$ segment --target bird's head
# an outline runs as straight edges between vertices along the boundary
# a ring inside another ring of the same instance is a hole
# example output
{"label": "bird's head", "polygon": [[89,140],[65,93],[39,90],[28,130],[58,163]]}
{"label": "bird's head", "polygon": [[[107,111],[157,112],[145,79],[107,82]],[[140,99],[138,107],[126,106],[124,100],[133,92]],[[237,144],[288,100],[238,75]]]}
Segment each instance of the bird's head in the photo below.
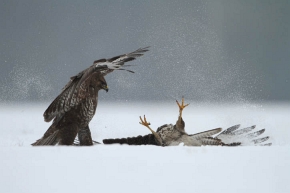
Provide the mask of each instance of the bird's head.
{"label": "bird's head", "polygon": [[99,85],[97,86],[101,89],[105,90],[107,93],[109,89],[105,79],[102,75],[99,79],[98,83]]}

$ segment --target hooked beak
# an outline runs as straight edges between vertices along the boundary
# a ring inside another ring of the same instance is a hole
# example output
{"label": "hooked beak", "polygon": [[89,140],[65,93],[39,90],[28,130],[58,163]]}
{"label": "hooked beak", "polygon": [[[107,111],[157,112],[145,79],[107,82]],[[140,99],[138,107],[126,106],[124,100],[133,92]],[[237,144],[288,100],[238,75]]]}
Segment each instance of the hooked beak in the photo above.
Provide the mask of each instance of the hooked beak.
{"label": "hooked beak", "polygon": [[104,89],[107,93],[109,89],[107,85],[105,85],[101,88]]}

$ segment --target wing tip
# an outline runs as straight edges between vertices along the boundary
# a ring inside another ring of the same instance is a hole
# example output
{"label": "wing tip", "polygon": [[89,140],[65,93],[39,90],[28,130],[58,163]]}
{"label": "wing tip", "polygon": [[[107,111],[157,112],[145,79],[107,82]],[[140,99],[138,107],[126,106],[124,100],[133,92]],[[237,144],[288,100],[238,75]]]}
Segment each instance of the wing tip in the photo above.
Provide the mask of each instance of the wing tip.
{"label": "wing tip", "polygon": [[50,122],[53,118],[53,117],[49,115],[45,112],[43,115],[45,123],[46,122]]}

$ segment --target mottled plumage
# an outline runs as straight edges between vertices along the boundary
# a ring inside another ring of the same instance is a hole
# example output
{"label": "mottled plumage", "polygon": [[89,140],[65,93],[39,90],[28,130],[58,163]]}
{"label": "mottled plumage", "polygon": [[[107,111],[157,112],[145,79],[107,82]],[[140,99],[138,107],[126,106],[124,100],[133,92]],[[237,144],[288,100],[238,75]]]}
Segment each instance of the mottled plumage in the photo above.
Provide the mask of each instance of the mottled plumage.
{"label": "mottled plumage", "polygon": [[148,51],[148,47],[145,48],[142,48],[130,53],[118,56],[108,59],[102,59],[94,61],[93,65],[77,74],[76,76],[71,77],[71,79],[62,90],[62,91],[50,105],[46,110],[43,115],[46,122],[54,121],[42,138],[33,143],[34,146],[41,145],[53,145],[57,144],[64,145],[72,145],[77,134],[81,145],[93,145],[93,143],[88,123],[92,120],[95,113],[98,101],[98,92],[102,89],[108,91],[108,87],[104,76],[115,70],[125,70],[133,73],[134,72],[123,68],[125,63],[133,60],[141,56]]}
{"label": "mottled plumage", "polygon": [[[250,127],[242,129],[239,129],[240,125],[236,125],[229,128],[223,131],[219,128],[214,129],[190,135],[185,132],[185,124],[182,118],[182,112],[184,108],[189,105],[184,105],[184,100],[182,97],[182,103],[180,104],[176,101],[179,107],[179,116],[177,121],[175,125],[171,124],[165,124],[158,128],[156,132],[151,129],[147,121],[145,115],[143,120],[140,116],[140,123],[148,128],[152,133],[144,136],[133,137],[129,138],[113,139],[104,139],[103,142],[105,144],[112,144],[116,143],[120,144],[139,145],[147,145],[170,146],[176,146],[182,143],[187,146],[200,146],[204,145],[223,146],[229,146],[252,145],[271,145],[271,143],[263,144],[263,142],[267,141],[270,137],[266,137],[255,139],[260,135],[265,132],[265,129],[260,130],[253,133],[249,133],[254,130],[255,126]],[[214,137],[212,136],[217,135]]]}

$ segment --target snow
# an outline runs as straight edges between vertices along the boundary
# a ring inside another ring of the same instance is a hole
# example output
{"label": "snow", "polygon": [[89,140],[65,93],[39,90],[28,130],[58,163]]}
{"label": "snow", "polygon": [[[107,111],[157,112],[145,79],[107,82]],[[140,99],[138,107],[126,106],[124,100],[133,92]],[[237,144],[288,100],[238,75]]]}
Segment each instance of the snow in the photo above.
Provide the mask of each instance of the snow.
{"label": "snow", "polygon": [[[286,193],[290,192],[290,159],[289,124],[290,104],[205,104],[186,101],[192,103],[184,110],[183,115],[186,125],[186,131],[190,134],[219,127],[226,128],[238,124],[244,127],[256,124],[258,129],[267,128],[263,136],[269,136],[273,145],[269,147],[248,146],[244,147],[189,147],[183,146],[169,147],[114,145],[98,145],[91,147],[33,147],[29,145],[41,137],[50,124],[43,121],[42,115],[49,103],[37,104],[0,104],[0,121],[1,125],[0,148],[1,157],[0,166],[0,192],[18,193],[23,192],[31,193],[46,192],[50,193],[67,192],[156,192],[224,192],[246,193],[257,192]],[[139,124],[139,117],[145,114],[154,129],[165,123],[175,123],[178,115],[178,108],[174,101],[159,103],[111,103],[100,101],[97,112],[90,126],[94,140],[101,141],[106,138],[128,137],[148,134],[149,130]]]}

